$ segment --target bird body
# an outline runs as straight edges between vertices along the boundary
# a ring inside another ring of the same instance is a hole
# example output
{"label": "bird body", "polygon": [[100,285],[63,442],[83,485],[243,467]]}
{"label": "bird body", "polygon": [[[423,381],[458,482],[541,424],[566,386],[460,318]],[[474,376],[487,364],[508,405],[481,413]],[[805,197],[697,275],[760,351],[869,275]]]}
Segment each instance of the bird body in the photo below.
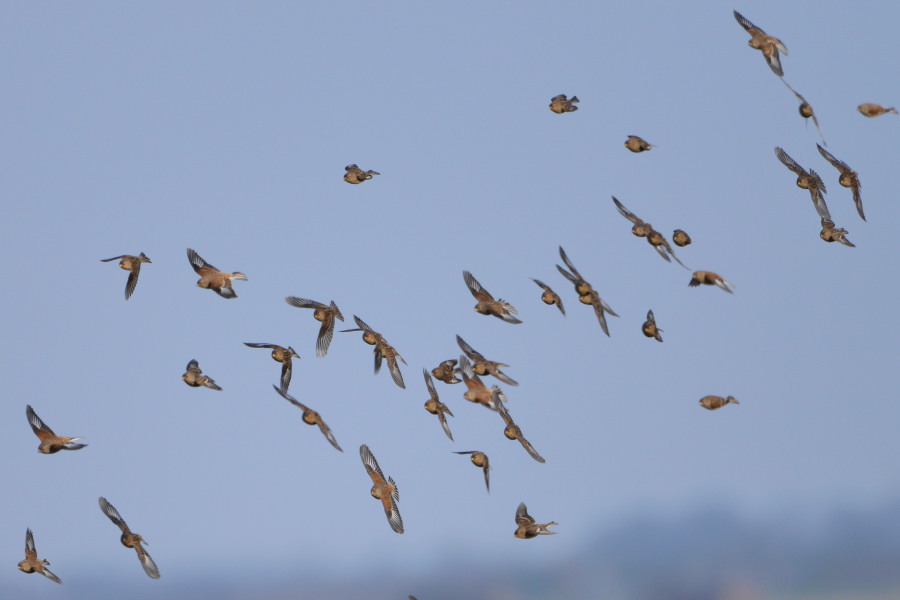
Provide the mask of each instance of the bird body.
{"label": "bird body", "polygon": [[247,281],[247,276],[240,272],[229,273],[221,271],[208,263],[203,259],[192,249],[188,247],[187,254],[189,261],[197,274],[202,277],[197,281],[197,286],[206,289],[210,289],[222,297],[228,299],[236,298],[237,296],[232,285],[232,280],[236,280]]}
{"label": "bird body", "polygon": [[558,525],[558,523],[554,522],[543,524],[539,524],[528,514],[526,506],[523,501],[517,508],[515,520],[517,527],[514,536],[521,539],[530,539],[540,535],[551,535],[558,532],[548,530],[548,527]]}
{"label": "bird body", "polygon": [[86,444],[74,443],[78,440],[83,439],[83,437],[78,437],[58,436],[46,425],[34,411],[30,405],[26,405],[26,415],[35,435],[39,438],[40,442],[38,449],[39,453],[46,454],[53,454],[62,450],[77,450],[86,446]]}
{"label": "bird body", "polygon": [[446,413],[453,417],[453,413],[450,410],[444,403],[440,401],[438,394],[431,376],[426,369],[422,369],[427,388],[431,397],[425,402],[424,407],[429,413],[437,415],[444,432],[452,442],[453,438],[446,419]]}
{"label": "bird body", "polygon": [[339,309],[333,300],[328,305],[312,300],[290,296],[285,298],[286,303],[292,306],[303,308],[310,308],[314,309],[314,318],[322,323],[319,332],[316,345],[316,353],[317,357],[324,357],[327,353],[329,347],[333,336],[335,324],[335,318],[343,322],[344,318]]}
{"label": "bird body", "polygon": [[646,321],[642,324],[642,332],[647,337],[654,338],[659,342],[663,342],[661,335],[660,335],[663,330],[659,329],[656,324],[654,315],[652,310],[648,310]]}
{"label": "bird body", "polygon": [[32,531],[29,527],[26,532],[25,559],[18,563],[18,569],[26,573],[38,573],[57,583],[61,584],[63,582],[45,566],[51,565],[47,560],[38,558],[34,541]]}
{"label": "bird body", "polygon": [[198,387],[203,386],[215,390],[221,391],[222,388],[217,385],[213,379],[205,375],[203,375],[196,359],[192,359],[187,365],[185,373],[182,378],[185,383],[192,387]]}
{"label": "bird body", "polygon": [[371,495],[382,502],[388,521],[393,531],[400,534],[404,533],[404,526],[397,505],[399,498],[399,491],[393,479],[389,477],[385,478],[374,456],[366,444],[360,446],[360,456],[366,470],[373,482],[373,486],[370,491]]}
{"label": "bird body", "polygon": [[141,535],[132,532],[114,507],[103,497],[99,497],[99,503],[102,511],[122,532],[120,539],[121,544],[135,550],[146,574],[153,579],[158,579],[160,575],[159,571],[154,561],[141,544],[145,543]]}
{"label": "bird body", "polygon": [[689,287],[695,287],[702,284],[707,285],[714,285],[729,293],[733,293],[729,286],[734,286],[716,273],[708,271],[695,271],[689,283]]}
{"label": "bird body", "polygon": [[351,184],[358,184],[371,179],[375,175],[380,175],[380,173],[372,170],[364,171],[355,164],[350,164],[345,167],[345,171],[344,180]]}
{"label": "bird body", "polygon": [[576,95],[569,99],[568,100],[565,94],[560,94],[552,98],[549,107],[550,110],[555,113],[560,114],[567,112],[573,112],[578,110],[578,107],[573,104],[580,102]]}
{"label": "bird body", "polygon": [[142,251],[138,256],[128,255],[122,255],[107,259],[99,259],[103,262],[109,262],[115,260],[120,260],[119,267],[130,272],[126,283],[125,292],[125,299],[128,300],[134,292],[139,276],[142,263],[151,263],[151,261]]}
{"label": "bird body", "polygon": [[788,51],[785,45],[778,39],[772,36],[768,35],[761,29],[757,27],[735,10],[733,12],[736,20],[751,36],[748,45],[752,48],[760,50],[771,70],[780,77],[784,75],[779,55],[779,51],[788,56]]}
{"label": "bird body", "polygon": [[732,396],[728,396],[724,398],[712,395],[709,395],[702,398],[699,402],[700,406],[708,410],[716,410],[730,403],[739,404],[739,402]]}

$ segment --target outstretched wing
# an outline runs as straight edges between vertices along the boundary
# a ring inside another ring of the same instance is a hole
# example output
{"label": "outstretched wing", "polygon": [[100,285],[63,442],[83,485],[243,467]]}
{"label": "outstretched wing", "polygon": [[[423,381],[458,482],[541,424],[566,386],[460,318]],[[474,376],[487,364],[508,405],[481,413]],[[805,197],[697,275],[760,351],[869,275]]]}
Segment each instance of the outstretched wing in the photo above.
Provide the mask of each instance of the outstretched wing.
{"label": "outstretched wing", "polygon": [[42,441],[44,441],[50,438],[56,437],[54,433],[39,417],[34,411],[30,405],[26,405],[26,415],[31,426],[36,436]]}
{"label": "outstretched wing", "polygon": [[799,176],[807,176],[809,175],[805,169],[804,169],[797,163],[780,147],[776,147],[775,150],[776,157],[786,166],[792,171]]}
{"label": "outstretched wing", "polygon": [[110,504],[104,497],[100,497],[99,500],[100,507],[104,514],[125,533],[130,533],[130,530],[113,505]]}

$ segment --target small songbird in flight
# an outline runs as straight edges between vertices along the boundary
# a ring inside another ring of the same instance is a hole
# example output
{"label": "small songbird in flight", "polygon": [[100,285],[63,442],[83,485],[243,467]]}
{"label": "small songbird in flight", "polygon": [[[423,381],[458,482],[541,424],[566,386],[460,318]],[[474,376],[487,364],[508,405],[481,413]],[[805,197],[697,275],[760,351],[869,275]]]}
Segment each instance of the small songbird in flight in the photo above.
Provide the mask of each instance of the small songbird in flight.
{"label": "small songbird in flight", "polygon": [[237,296],[232,286],[232,279],[244,281],[247,281],[247,276],[240,272],[229,273],[221,271],[208,263],[202,258],[192,249],[188,247],[187,254],[189,261],[197,274],[201,276],[197,283],[197,286],[205,289],[210,289],[222,297],[227,299],[236,298]]}
{"label": "small songbird in flight", "polygon": [[629,135],[624,145],[629,150],[632,152],[637,153],[650,150],[654,145],[647,142],[639,136]]}
{"label": "small songbird in flight", "polygon": [[498,386],[493,386],[490,390],[474,372],[468,358],[464,355],[460,355],[459,364],[459,371],[468,390],[463,395],[464,399],[471,402],[480,404],[491,410],[497,410],[494,404],[494,391],[497,395],[497,399],[504,402],[506,398]]}
{"label": "small songbird in flight", "polygon": [[399,491],[393,479],[389,477],[385,478],[374,456],[366,444],[362,444],[360,448],[360,456],[366,470],[373,482],[373,486],[370,491],[371,495],[382,502],[387,518],[392,529],[397,533],[402,534],[404,530],[402,519],[396,504],[399,500]]}
{"label": "small songbird in flight", "polygon": [[372,170],[363,171],[355,164],[350,164],[345,167],[345,171],[344,180],[351,184],[358,184],[371,179],[375,175],[380,175],[380,173]]}
{"label": "small songbird in flight", "polygon": [[213,379],[205,375],[203,375],[196,359],[192,359],[187,365],[185,373],[182,378],[186,384],[192,387],[197,387],[201,386],[216,390],[221,390],[222,388],[217,385]]}
{"label": "small songbird in flight", "polygon": [[850,168],[846,163],[837,159],[829,152],[817,144],[817,147],[821,155],[833,166],[840,172],[839,184],[852,190],[854,202],[859,215],[865,221],[865,215],[864,215],[860,193],[861,184],[859,180],[858,173]]}
{"label": "small songbird in flight", "polygon": [[274,360],[282,364],[281,381],[281,388],[286,391],[288,390],[292,376],[292,357],[301,358],[292,347],[285,348],[279,345],[266,343],[244,343],[244,345],[253,348],[261,348],[272,349],[271,355]]}
{"label": "small songbird in flight", "polygon": [[831,219],[822,218],[821,222],[822,228],[820,235],[821,239],[827,242],[834,242],[836,241],[848,247],[854,247],[856,246],[845,237],[849,232],[843,228],[837,228]]}
{"label": "small songbird in flight", "polygon": [[518,386],[517,382],[500,371],[500,367],[508,367],[509,365],[502,363],[487,360],[483,355],[476,351],[457,334],[457,343],[461,349],[472,362],[472,369],[475,374],[481,376],[492,375],[501,381],[509,385]]}
{"label": "small songbird in flight", "polygon": [[517,440],[534,460],[541,463],[546,463],[545,459],[537,453],[537,452],[524,436],[521,430],[514,422],[505,406],[496,396],[498,392],[494,391],[493,405],[500,414],[506,424],[504,435],[511,440]]}
{"label": "small songbird in flight", "polygon": [[38,558],[34,541],[32,531],[29,527],[26,532],[25,559],[18,563],[18,569],[26,573],[38,573],[57,583],[61,584],[63,582],[45,566],[50,564],[48,560]]}
{"label": "small songbird in flight", "polygon": [[716,410],[730,403],[739,404],[739,402],[732,396],[728,396],[724,398],[718,396],[710,395],[702,398],[699,402],[700,406],[709,410]]}
{"label": "small songbird in flight", "polygon": [[142,251],[139,256],[123,255],[107,259],[99,259],[103,262],[108,262],[121,259],[119,263],[119,267],[130,272],[126,283],[125,292],[125,299],[128,300],[134,292],[139,276],[142,263],[151,263],[151,261]]}
{"label": "small songbird in flight", "polygon": [[748,45],[752,48],[760,50],[765,58],[769,66],[774,73],[780,77],[784,75],[779,56],[779,49],[784,55],[788,55],[788,51],[785,45],[778,39],[772,36],[767,35],[763,30],[757,27],[735,10],[733,15],[737,21],[751,36]]}
{"label": "small songbird in flight", "polygon": [[559,248],[560,256],[570,271],[568,271],[557,265],[556,266],[560,273],[574,285],[576,291],[579,295],[579,301],[583,303],[592,305],[601,327],[604,332],[608,337],[610,336],[605,316],[606,311],[613,316],[618,316],[611,308],[579,273],[571,262],[561,246]]}
{"label": "small songbird in flight", "polygon": [[303,411],[302,420],[309,425],[317,425],[322,433],[331,444],[335,448],[339,451],[343,452],[331,430],[318,413],[298,401],[287,393],[286,388],[281,388],[273,385],[273,388],[286,400]]}
{"label": "small songbird in flight", "polygon": [[558,525],[555,521],[545,524],[538,524],[527,512],[526,506],[523,501],[517,508],[515,520],[517,528],[514,534],[516,538],[525,539],[530,539],[540,535],[551,535],[558,532],[548,530],[548,527]]}
{"label": "small songbird in flight", "polygon": [[798,187],[808,190],[817,212],[821,218],[830,218],[830,216],[824,198],[826,191],[824,183],[817,173],[811,169],[808,172],[797,163],[780,147],[776,147],[775,150],[776,157],[793,172],[798,176],[796,183]]}
{"label": "small songbird in flight", "polygon": [[455,376],[459,371],[456,367],[458,361],[454,359],[443,360],[436,368],[432,369],[431,374],[437,379],[447,384],[456,384],[463,381]]}
{"label": "small songbird in flight", "polygon": [[374,330],[358,317],[354,314],[354,319],[358,326],[357,328],[345,330],[341,332],[363,331],[362,339],[365,343],[375,346],[374,351],[374,372],[377,374],[381,369],[382,359],[386,360],[393,380],[401,388],[405,389],[405,385],[403,379],[398,363],[398,359],[405,364],[407,364],[401,355],[386,341],[382,335]]}
{"label": "small songbird in flight", "polygon": [[458,454],[470,454],[471,456],[470,460],[475,465],[482,468],[484,475],[487,491],[490,492],[489,483],[489,469],[490,469],[488,456],[484,453],[480,451],[454,451]]}
{"label": "small songbird in flight", "polygon": [[680,229],[673,230],[673,241],[677,246],[682,247],[689,245],[692,241],[690,237],[687,233]]}
{"label": "small songbird in flight", "polygon": [[865,103],[859,105],[857,108],[860,113],[867,117],[876,117],[888,113],[898,114],[897,108],[891,107],[886,107],[873,103]]}
{"label": "small songbird in flight", "polygon": [[573,112],[579,109],[574,104],[580,102],[576,95],[567,100],[566,94],[561,94],[552,98],[549,107],[552,112],[559,114],[567,112]]}
{"label": "small songbird in flight", "polygon": [[99,503],[102,511],[113,523],[121,529],[122,533],[120,540],[124,546],[135,549],[142,566],[147,575],[154,579],[158,579],[160,575],[159,571],[154,561],[143,547],[141,543],[145,543],[141,535],[132,532],[116,510],[104,497],[99,497]]}
{"label": "small songbird in flight", "polygon": [[695,287],[702,284],[709,285],[715,285],[720,288],[729,293],[733,293],[729,286],[733,286],[735,285],[725,280],[719,275],[713,272],[707,271],[695,271],[689,283],[689,287]]}
{"label": "small songbird in flight", "polygon": [[40,418],[34,411],[30,405],[26,405],[26,416],[35,434],[40,440],[38,451],[43,454],[52,454],[64,450],[78,450],[86,446],[86,444],[72,443],[78,440],[83,439],[83,437],[79,437],[57,436]]}
{"label": "small songbird in flight", "polygon": [[446,415],[454,416],[448,407],[440,400],[432,378],[427,369],[423,369],[423,374],[430,397],[424,404],[425,409],[430,413],[438,416],[441,425],[445,433],[452,442],[453,438],[447,422]]}
{"label": "small songbird in flight", "polygon": [[782,81],[801,103],[798,108],[799,113],[805,120],[811,117],[823,142],[823,144],[827,146],[816,116],[811,106],[801,94],[795,90],[782,78]]}
{"label": "small songbird in flight", "polygon": [[478,301],[475,307],[475,311],[481,314],[494,316],[510,323],[517,324],[523,322],[512,315],[517,313],[516,309],[510,304],[502,299],[495,300],[491,294],[485,290],[469,271],[463,271],[464,280],[471,293]]}
{"label": "small songbird in flight", "polygon": [[565,316],[565,310],[561,299],[555,291],[547,285],[537,279],[531,278],[535,283],[544,290],[541,296],[541,300],[548,305],[556,305],[562,314]]}
{"label": "small songbird in flight", "polygon": [[317,357],[324,357],[327,353],[329,347],[333,336],[336,318],[343,322],[344,319],[339,309],[332,299],[329,307],[324,304],[313,300],[291,296],[285,298],[286,303],[292,306],[303,308],[310,308],[314,309],[314,318],[322,323],[317,339],[316,350]]}
{"label": "small songbird in flight", "polygon": [[661,335],[662,330],[657,327],[654,315],[652,310],[648,310],[647,319],[642,326],[642,332],[647,337],[654,338],[659,342],[663,342]]}

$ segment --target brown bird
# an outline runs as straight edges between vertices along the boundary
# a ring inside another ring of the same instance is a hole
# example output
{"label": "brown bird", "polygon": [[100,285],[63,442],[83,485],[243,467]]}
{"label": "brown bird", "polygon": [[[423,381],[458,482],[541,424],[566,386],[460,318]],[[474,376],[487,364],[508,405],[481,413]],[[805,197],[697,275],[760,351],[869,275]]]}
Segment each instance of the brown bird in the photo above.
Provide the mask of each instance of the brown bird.
{"label": "brown bird", "polygon": [[671,262],[669,256],[675,259],[677,263],[686,269],[688,269],[675,254],[668,242],[661,233],[655,230],[652,230],[647,237],[647,240],[667,262]]}
{"label": "brown bird", "polygon": [[281,382],[281,386],[283,390],[287,391],[291,382],[292,372],[292,357],[301,358],[292,347],[285,348],[276,344],[260,343],[244,343],[244,345],[253,348],[261,348],[272,349],[271,355],[274,361],[282,363]]}
{"label": "brown bird", "polygon": [[579,301],[583,303],[592,305],[601,327],[606,335],[610,336],[604,312],[607,312],[613,316],[619,317],[602,299],[589,283],[585,281],[568,258],[561,246],[559,248],[560,256],[571,272],[564,269],[557,264],[556,267],[564,277],[574,284],[576,291],[579,295]]}
{"label": "brown bird", "polygon": [[222,297],[227,299],[236,298],[237,296],[232,287],[232,279],[244,281],[247,281],[247,276],[240,272],[229,273],[221,271],[208,263],[203,259],[192,249],[188,247],[187,254],[189,261],[197,274],[201,276],[197,283],[197,286],[205,289],[210,289]]}
{"label": "brown bird", "polygon": [[653,230],[652,225],[644,221],[632,213],[626,208],[624,206],[614,195],[612,199],[620,214],[633,223],[632,232],[636,237],[648,237]]}
{"label": "brown bird", "polygon": [[385,478],[374,456],[366,444],[362,444],[360,448],[360,456],[366,470],[373,482],[373,486],[370,492],[374,498],[381,500],[388,520],[391,527],[396,533],[403,534],[404,530],[402,519],[396,504],[399,500],[399,491],[393,479],[389,477]]}
{"label": "brown bird", "polygon": [[474,403],[478,403],[492,410],[498,410],[494,405],[493,391],[497,392],[498,399],[505,402],[506,398],[498,386],[494,386],[489,390],[479,377],[475,375],[471,365],[468,359],[465,355],[461,355],[459,361],[459,371],[468,390],[463,394],[464,399]]}
{"label": "brown bird", "polygon": [[43,454],[52,454],[64,450],[77,450],[86,446],[86,444],[72,443],[78,440],[83,439],[83,437],[79,437],[57,436],[40,418],[34,411],[30,405],[26,405],[26,416],[35,434],[40,440],[38,451]]}
{"label": "brown bird", "polygon": [[897,108],[891,107],[885,107],[878,104],[870,103],[864,103],[857,107],[859,112],[865,116],[870,117],[876,117],[888,113],[898,114]]}
{"label": "brown bird", "polygon": [[487,360],[484,356],[476,351],[457,334],[457,342],[460,348],[472,362],[472,369],[475,374],[481,376],[492,375],[501,381],[509,385],[518,386],[517,382],[500,371],[500,367],[508,367],[509,365],[502,363]]}
{"label": "brown bird", "polygon": [[730,403],[739,404],[739,402],[732,396],[728,396],[726,399],[718,396],[710,395],[702,398],[699,402],[700,406],[709,410],[716,410]]}
{"label": "brown bird", "polygon": [[537,279],[531,278],[535,283],[544,290],[541,296],[541,300],[546,304],[551,305],[555,304],[563,315],[565,316],[565,310],[561,299],[558,294],[547,285]]}
{"label": "brown bird", "polygon": [[38,559],[32,531],[29,527],[26,531],[25,559],[18,563],[18,569],[26,573],[38,573],[57,583],[61,584],[63,582],[45,566],[50,564],[48,560]]}
{"label": "brown bird", "polygon": [[187,364],[186,371],[182,378],[188,386],[195,387],[203,386],[215,390],[221,390],[222,388],[217,385],[214,380],[207,376],[203,375],[196,359],[193,359]]}
{"label": "brown bird", "polygon": [[516,538],[525,539],[530,539],[540,535],[551,535],[558,532],[548,530],[548,527],[558,525],[555,521],[545,524],[538,524],[527,512],[526,506],[523,501],[517,508],[515,520],[517,528],[514,534]]}
{"label": "brown bird", "polygon": [[339,451],[343,452],[335,438],[331,430],[318,413],[298,401],[287,393],[286,388],[281,389],[273,384],[273,388],[286,400],[303,411],[302,420],[309,425],[317,425],[322,433],[331,444],[334,447]]}
{"label": "brown bird", "polygon": [[350,164],[345,167],[345,171],[344,180],[351,184],[358,184],[371,179],[375,175],[380,175],[380,173],[372,170],[363,171],[355,164]]}
{"label": "brown bird", "polygon": [[[498,397],[494,397],[492,402],[503,419],[506,425],[504,435],[511,440],[517,440],[534,460],[540,463],[546,463],[545,459],[541,457],[524,436],[521,430],[513,421],[506,407]],[[494,396],[498,396],[495,390]]]}
{"label": "brown bird", "polygon": [[579,99],[575,96],[568,100],[565,94],[561,94],[552,98],[549,107],[554,113],[561,114],[567,112],[573,112],[579,109],[573,103],[578,103]]}
{"label": "brown bird", "polygon": [[836,228],[834,223],[829,219],[823,218],[821,221],[822,229],[820,233],[820,238],[829,243],[836,241],[848,247],[854,247],[856,246],[844,237],[847,235],[848,231],[842,228]]}
{"label": "brown bird", "polygon": [[650,144],[640,137],[633,135],[629,135],[624,145],[627,149],[635,153],[651,150],[650,149],[656,145]]}
{"label": "brown bird", "polygon": [[122,533],[120,540],[124,546],[135,549],[142,566],[147,575],[154,579],[158,579],[160,575],[159,571],[154,561],[143,547],[141,543],[146,543],[143,539],[141,535],[132,532],[116,510],[104,497],[99,497],[99,503],[102,511],[113,523],[121,529]]}
{"label": "brown bird", "polygon": [[455,365],[459,362],[455,359],[449,359],[442,362],[435,368],[430,373],[437,379],[447,384],[456,384],[463,381],[455,376],[459,372]]}
{"label": "brown bird", "polygon": [[837,159],[829,152],[817,144],[817,147],[821,155],[833,166],[840,172],[839,183],[840,185],[851,189],[853,194],[853,199],[860,217],[865,221],[866,219],[863,210],[860,194],[861,184],[859,180],[858,173],[850,168],[846,163]]}
{"label": "brown bird", "polygon": [[453,439],[451,432],[448,425],[445,413],[454,416],[448,407],[443,403],[440,400],[431,376],[426,369],[423,369],[423,374],[430,396],[430,398],[425,402],[424,407],[429,413],[437,415],[445,433],[452,442]]}
{"label": "brown bird", "polygon": [[475,311],[481,314],[488,315],[492,315],[507,322],[515,324],[521,323],[521,321],[512,315],[517,313],[516,309],[510,304],[502,299],[495,300],[491,294],[485,290],[469,271],[463,271],[464,280],[471,293],[478,301],[475,307]]}
{"label": "brown bird", "polygon": [[781,78],[784,75],[779,56],[779,49],[784,55],[788,55],[788,51],[785,45],[775,37],[767,35],[763,30],[755,26],[738,12],[734,10],[734,16],[737,21],[751,36],[748,45],[752,48],[760,50],[765,58],[772,71]]}
{"label": "brown bird", "polygon": [[317,357],[323,357],[326,355],[333,336],[336,318],[343,322],[344,319],[339,309],[332,299],[329,307],[317,301],[291,296],[284,299],[290,305],[302,308],[310,308],[314,309],[314,318],[322,323],[317,339],[316,350]]}
{"label": "brown bird", "polygon": [[823,142],[823,144],[827,146],[816,116],[811,106],[802,95],[795,90],[782,78],[782,81],[801,103],[798,108],[799,113],[805,120],[812,119]]}
{"label": "brown bird", "polygon": [[471,456],[470,460],[475,465],[483,469],[484,476],[487,490],[489,493],[489,469],[490,469],[488,456],[484,453],[480,451],[454,451],[458,454],[470,454]]}
{"label": "brown bird", "polygon": [[775,147],[775,154],[780,161],[798,176],[796,183],[798,187],[808,190],[816,210],[821,218],[831,218],[824,199],[826,191],[825,185],[816,172],[810,169],[809,173],[797,163],[779,147]]}
{"label": "brown bird", "polygon": [[342,330],[344,332],[363,331],[362,339],[366,343],[375,346],[374,351],[374,371],[377,375],[381,367],[382,359],[386,360],[394,382],[400,387],[405,389],[405,385],[397,361],[398,359],[405,364],[407,364],[401,355],[386,341],[382,335],[374,330],[358,317],[354,314],[354,319],[358,326],[358,328]]}
{"label": "brown bird", "polygon": [[659,342],[664,342],[660,334],[663,330],[659,329],[656,324],[655,318],[652,310],[648,310],[647,319],[642,326],[642,332],[647,337],[654,338]]}
{"label": "brown bird", "polygon": [[151,263],[151,261],[142,251],[139,256],[123,255],[107,259],[99,259],[103,262],[108,262],[121,259],[119,263],[119,267],[130,272],[126,283],[125,292],[125,299],[128,300],[134,292],[139,276],[142,263]]}
{"label": "brown bird", "polygon": [[673,241],[677,246],[682,247],[689,245],[692,241],[690,237],[687,233],[680,229],[673,230]]}
{"label": "brown bird", "polygon": [[713,272],[707,271],[695,271],[689,283],[689,287],[695,287],[702,284],[711,285],[715,285],[729,293],[733,293],[729,286],[733,286],[735,285],[725,280],[719,275]]}

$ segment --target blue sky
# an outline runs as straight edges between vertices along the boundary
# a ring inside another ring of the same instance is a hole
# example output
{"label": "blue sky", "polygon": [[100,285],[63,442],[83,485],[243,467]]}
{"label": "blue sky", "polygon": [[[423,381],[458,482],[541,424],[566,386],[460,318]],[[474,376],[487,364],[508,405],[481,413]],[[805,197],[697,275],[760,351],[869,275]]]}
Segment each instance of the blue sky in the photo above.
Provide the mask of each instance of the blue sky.
{"label": "blue sky", "polygon": [[[895,171],[900,118],[864,119],[854,108],[862,102],[899,104],[897,7],[865,12],[837,2],[772,5],[543,3],[448,3],[438,6],[354,3],[180,3],[128,4],[8,3],[0,34],[5,57],[2,113],[4,308],[4,490],[0,562],[18,563],[26,526],[67,587],[99,573],[170,591],[211,573],[246,568],[248,580],[265,572],[360,573],[386,566],[417,572],[458,557],[528,565],[570,555],[597,532],[636,512],[670,516],[711,502],[760,516],[790,504],[816,516],[836,506],[875,507],[900,496],[895,426],[900,410],[891,377],[898,355]],[[503,435],[500,417],[462,399],[462,386],[436,385],[451,410],[452,443],[422,406],[428,395],[420,372],[458,354],[457,333],[489,358],[509,363],[508,410],[547,463],[539,464]],[[355,334],[337,333],[326,358],[316,359],[313,315],[283,302],[291,295],[338,303],[351,329],[355,313],[384,335],[406,359],[404,391],[385,372],[373,377],[371,351]],[[785,79],[814,106],[830,151],[860,173],[867,224],[814,146],[820,138],[731,14],[732,8],[786,44]],[[614,209],[611,195],[666,235],[681,227],[694,241],[676,253],[690,268],[714,270],[736,285],[733,296],[714,288],[689,289],[690,272],[663,261]],[[280,366],[243,342],[273,342],[297,349],[291,394],[320,412],[346,452],[338,453],[273,390]],[[824,177],[831,214],[857,248],[824,243],[807,193],[773,154],[775,145]],[[364,442],[399,485],[405,535],[391,532],[357,453]],[[556,270],[559,245],[621,318],[609,317],[610,339]],[[151,582],[96,504],[103,494],[146,539],[164,579]],[[199,288],[184,251],[189,246],[218,268],[247,274],[229,302]],[[43,457],[24,416],[27,403],[59,434],[85,435],[88,449]],[[462,270],[518,308],[521,326],[476,314]],[[535,519],[559,521],[558,535],[524,542],[513,538],[515,507],[524,500]],[[123,301],[126,272],[98,259],[144,251],[150,257],[131,300]],[[6,570],[0,581],[25,598],[50,597],[49,583]],[[224,390],[189,389],[179,378],[192,357]],[[487,451],[493,466],[490,496],[477,469],[454,450]],[[532,276],[552,285],[566,302],[567,316],[541,303]],[[710,414],[696,405],[705,394],[735,395],[742,403]],[[580,97],[578,112],[556,116],[546,106],[559,92]],[[349,162],[382,174],[360,186],[341,181]],[[641,335],[640,326],[651,307],[663,332],[663,345]],[[635,155],[621,146],[630,133],[657,146]]]}

